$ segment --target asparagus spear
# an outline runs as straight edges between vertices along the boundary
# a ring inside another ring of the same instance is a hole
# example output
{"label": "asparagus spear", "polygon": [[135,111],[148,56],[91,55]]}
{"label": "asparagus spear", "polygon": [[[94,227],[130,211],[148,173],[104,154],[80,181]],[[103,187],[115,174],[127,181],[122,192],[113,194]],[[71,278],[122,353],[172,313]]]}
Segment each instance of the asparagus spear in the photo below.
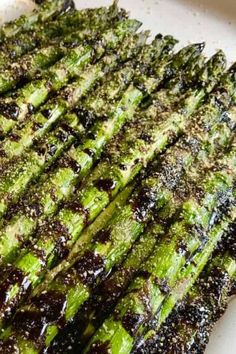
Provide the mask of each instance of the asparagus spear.
{"label": "asparagus spear", "polygon": [[56,15],[74,8],[74,4],[72,0],[53,0],[55,1],[48,0],[41,6],[36,10],[26,15],[22,15],[17,19],[9,22],[3,25],[0,29],[0,42],[6,42],[9,38],[14,37],[18,33],[29,30],[33,27],[35,23],[40,22],[42,23],[46,21]]}
{"label": "asparagus spear", "polygon": [[[27,154],[18,162],[14,160],[12,164],[10,163],[2,169],[1,188],[0,186],[2,199],[0,208],[2,215],[6,210],[7,206],[12,202],[16,201],[18,197],[22,194],[29,182],[34,178],[40,175],[41,171],[50,163],[50,159],[45,160],[45,156],[36,150],[36,153],[31,151]],[[66,89],[59,102],[55,106],[52,112],[52,119],[56,120],[62,114],[66,111],[69,105],[73,106],[82,95],[93,85],[95,81],[103,77],[107,70],[111,69],[116,65],[119,58],[117,54],[106,57],[95,65],[89,67],[81,77],[79,82],[76,82]],[[118,52],[120,55],[120,61],[125,60],[133,55],[137,50],[136,46],[137,42],[134,38],[129,38],[124,44]],[[48,123],[42,114],[38,114],[38,121],[31,122],[28,125],[28,130],[33,133],[34,124],[38,123],[40,127],[36,127],[38,133],[41,128],[44,132]],[[44,122],[45,124],[44,129],[39,124]],[[9,188],[11,191],[11,198],[9,198]],[[28,136],[29,140],[32,141],[32,136]],[[59,144],[61,145],[60,139],[58,136]],[[27,135],[25,139],[27,142]]]}
{"label": "asparagus spear", "polygon": [[[71,34],[65,38],[63,38],[63,42],[59,43],[52,43],[51,45],[37,49],[29,54],[24,55],[20,60],[12,63],[8,68],[1,71],[0,74],[0,92],[4,93],[13,89],[20,85],[29,81],[35,80],[36,76],[38,79],[48,74],[45,70],[64,56],[65,56],[69,49],[69,45],[73,45],[73,46],[81,44],[85,40],[90,40],[106,29],[108,20],[107,18],[107,22],[103,21],[99,28],[94,26],[79,31]],[[3,129],[5,123],[7,126],[8,119],[5,111],[6,117],[3,116],[1,124],[3,130],[5,134],[8,132]],[[4,98],[2,101],[3,106],[2,109],[4,113]],[[8,59],[4,57],[3,61],[5,64]],[[14,119],[12,122],[17,123]],[[11,100],[8,98],[7,102]]]}
{"label": "asparagus spear", "polygon": [[17,119],[22,122],[33,109],[39,107],[48,97],[51,91],[57,91],[68,83],[68,80],[79,75],[84,67],[94,59],[99,59],[104,53],[106,49],[116,49],[126,36],[136,31],[140,25],[140,22],[133,20],[127,20],[122,22],[121,22],[113,29],[106,31],[102,36],[100,41],[94,46],[89,45],[77,47],[69,50],[67,55],[49,69],[46,77],[28,84],[20,90],[16,99],[8,98],[1,106],[1,114],[2,114],[13,120]]}
{"label": "asparagus spear", "polygon": [[[117,305],[113,314],[102,325],[92,339],[85,353],[91,353],[95,352],[104,346],[108,352],[115,353],[130,353],[137,339],[144,334],[146,329],[145,325],[155,316],[156,312],[160,312],[157,320],[158,324],[162,322],[164,317],[170,309],[172,303],[168,302],[168,293],[172,294],[172,288],[178,297],[177,291],[182,292],[181,286],[185,287],[185,283],[180,282],[181,269],[185,267],[188,269],[187,261],[193,257],[196,261],[199,256],[198,268],[202,267],[207,260],[206,255],[210,256],[213,246],[219,239],[218,231],[219,225],[212,229],[207,237],[208,230],[212,222],[212,215],[214,211],[220,204],[225,202],[221,197],[230,198],[231,190],[233,185],[236,171],[235,146],[233,146],[230,154],[226,157],[222,159],[221,163],[216,172],[214,167],[213,172],[209,172],[206,176],[203,183],[193,180],[192,186],[196,186],[196,181],[201,191],[190,192],[190,197],[185,201],[180,209],[180,214],[176,221],[172,224],[169,231],[166,235],[155,248],[149,259],[140,271],[140,275],[132,283],[128,289],[126,294]],[[151,226],[151,230],[155,230],[156,222]],[[165,307],[165,298],[167,303]]]}
{"label": "asparagus spear", "polygon": [[[209,338],[209,334],[212,329],[214,324],[220,317],[225,310],[232,285],[235,279],[236,271],[236,261],[235,256],[229,248],[228,250],[217,252],[202,273],[194,286],[187,295],[183,302],[180,303],[162,326],[160,330],[152,337],[149,343],[145,343],[145,352],[154,353],[170,354],[174,353],[197,354],[203,353]],[[235,241],[235,233],[231,234],[235,229],[235,223],[232,223],[223,238],[223,240],[228,238]],[[232,236],[230,238],[229,232]]]}
{"label": "asparagus spear", "polygon": [[[44,258],[45,266],[47,261],[47,267],[50,267],[53,263],[57,252],[57,257],[60,256],[59,252],[61,252],[64,248],[66,242],[68,246],[74,242],[79,235],[84,226],[85,213],[82,222],[79,221],[77,229],[72,230],[71,234],[71,238],[63,244],[54,244],[54,238],[47,237],[47,241],[45,237],[39,239],[39,240],[34,247],[38,251],[42,248],[42,243],[44,246],[44,254],[46,257]],[[22,258],[15,262],[15,266],[18,270],[21,269],[20,273],[23,275],[26,269],[23,269],[24,265],[28,264],[27,268],[29,269],[29,261],[33,269],[34,266],[33,272],[28,273],[27,280],[27,284],[29,281],[32,285],[37,283],[39,279],[40,268],[42,269],[44,265],[39,260],[38,254],[37,252],[37,256],[31,252],[27,252]],[[69,304],[66,317],[68,319],[74,315],[74,311],[76,312],[84,301],[88,298],[89,294],[88,288],[82,283],[78,283],[76,288],[72,290],[71,295],[74,301],[74,290],[76,294],[76,300],[71,307]],[[81,199],[78,201],[76,201],[65,208],[59,213],[59,217],[55,218],[59,227],[59,234],[61,230],[66,235],[64,232],[69,232],[65,229],[60,229],[63,227],[61,215],[71,217],[72,210],[77,216],[81,215],[81,210],[84,214],[86,209],[82,209]],[[113,258],[109,253],[109,249],[107,249],[107,260],[106,265],[107,271],[111,267],[114,261],[118,261],[122,255],[123,247],[112,255],[116,258]],[[11,300],[13,300],[15,305],[19,300],[21,296],[22,298],[23,293],[19,284],[22,280],[18,279],[18,286],[15,282],[14,287],[14,294]],[[103,203],[101,210],[107,204],[108,194],[112,195],[113,190],[100,189],[100,194],[96,194],[102,202],[101,196],[107,195],[106,199],[103,197],[105,199],[106,203]],[[53,332],[49,336],[46,344],[53,339],[57,331],[57,326],[49,326],[48,329],[51,332],[51,329],[54,328]],[[90,203],[90,200],[88,200],[93,209],[91,207],[89,216],[91,221],[91,214],[96,216],[98,208],[96,205]],[[129,247],[131,240],[127,239],[125,243],[124,242],[124,247]],[[208,65],[211,69],[210,71],[212,76],[212,62],[208,63]],[[56,253],[51,252],[55,246],[57,249]],[[99,271],[95,273],[98,278],[101,275]],[[49,235],[51,233],[43,231],[43,235],[45,234]],[[98,191],[98,186],[95,182],[93,189],[97,186]],[[102,268],[102,263],[101,265],[99,261],[99,268]],[[6,282],[2,288],[6,289]],[[83,257],[81,257],[81,265],[83,262]],[[8,302],[8,310],[11,306]],[[90,249],[89,253],[94,254]],[[108,181],[105,180],[105,186]],[[84,197],[87,191],[85,189]],[[4,313],[3,307],[1,312]],[[71,304],[71,300],[67,303]],[[75,219],[72,219],[73,224]],[[96,244],[91,245],[96,247]],[[20,295],[19,289],[22,293]],[[93,266],[92,262],[90,266]],[[79,288],[79,294],[77,291]],[[109,255],[111,256],[109,259]],[[24,275],[24,279],[26,279]],[[207,85],[204,86],[207,87]],[[86,201],[86,199],[83,200]],[[55,223],[52,224],[55,225]]]}
{"label": "asparagus spear", "polygon": [[81,36],[81,32],[89,34],[104,30],[107,25],[115,22],[125,17],[125,13],[119,11],[116,3],[115,3],[108,8],[105,7],[93,9],[87,9],[79,11],[70,11],[58,17],[52,21],[42,25],[41,23],[35,24],[33,30],[26,32],[20,33],[1,45],[0,62],[0,67],[4,66],[12,60],[15,60],[25,54],[39,47],[45,46],[52,43],[57,45],[60,41],[64,42],[64,35],[67,39],[65,42],[73,43],[75,46],[79,39],[83,39],[85,35]]}
{"label": "asparagus spear", "polygon": [[114,20],[122,20],[128,18],[128,14],[126,10],[122,9],[117,6],[118,2],[117,0],[114,0],[111,6],[107,7],[93,8],[89,8],[69,11],[69,12],[60,16],[55,20],[49,22],[46,29],[45,26],[41,26],[41,30],[43,30],[42,37],[43,41],[49,38],[55,38],[59,37],[62,38],[70,33],[72,29],[74,30],[87,28],[88,26],[92,26],[99,27],[102,21],[106,22],[109,17],[111,22],[114,18]]}
{"label": "asparagus spear", "polygon": [[[117,208],[122,208],[122,207],[126,202],[130,196],[133,190],[134,184],[131,184],[127,187],[120,193],[118,195],[101,214],[85,231],[82,238],[82,242],[86,242],[87,239],[91,237],[92,233],[93,234],[105,226],[108,221],[112,216]],[[7,337],[9,337],[9,327],[6,331],[2,330],[1,332],[0,341],[0,348],[2,349],[4,346],[4,342]],[[47,281],[43,283],[42,292],[46,283],[50,280],[50,276],[52,280],[58,272],[58,269],[54,269],[49,276]],[[73,258],[73,253],[72,256]]]}
{"label": "asparagus spear", "polygon": [[[150,179],[153,186],[149,191],[149,195],[152,195],[152,201],[160,202],[158,198],[163,198],[160,203],[166,203],[170,199],[174,205],[166,214],[170,217],[178,206],[181,200],[176,199],[173,203],[176,188],[181,189],[186,183],[186,179],[182,178],[185,171],[185,174],[194,162],[194,172],[191,168],[191,172],[198,180],[196,172],[200,165],[203,169],[203,161],[205,166],[209,166],[210,162],[219,151],[220,146],[223,148],[228,142],[232,136],[232,128],[235,129],[236,117],[233,109],[234,116],[231,122],[226,124],[221,122],[222,112],[228,105],[230,100],[226,99],[228,93],[235,94],[235,80],[233,82],[234,73],[232,72],[228,77],[232,80],[226,80],[225,85],[220,85],[211,97],[210,101],[203,106],[193,119],[188,129],[187,135],[180,140],[176,145],[168,150],[161,161],[158,161],[158,169],[154,169],[154,180]],[[131,269],[126,269],[126,262],[129,267],[130,261],[128,257],[124,264],[124,269],[122,268],[103,284],[102,288],[104,290],[99,301],[96,297],[91,299],[90,303],[95,306],[95,315],[90,308],[87,317],[82,316],[82,321],[80,316],[83,310],[76,316],[79,319],[74,323],[78,324],[78,328],[75,332],[75,324],[69,322],[69,339],[74,338],[76,344],[81,337],[87,338],[93,334],[94,329],[98,326],[100,317],[105,318],[111,306],[119,296],[129,281],[129,276],[138,271],[143,261],[142,256],[138,256],[134,247],[134,253],[130,254],[131,262],[135,262]],[[129,225],[129,231],[125,234],[130,236],[132,232],[137,233],[137,221],[135,217],[135,210],[133,206],[134,202],[131,199],[131,203],[123,208],[118,218],[119,227],[117,229],[125,229],[127,224]],[[152,246],[156,236],[153,232],[144,236],[144,242],[147,242],[147,249],[141,248],[144,258],[149,249],[149,238]],[[145,225],[151,217],[152,213],[148,218],[145,214]],[[146,202],[141,210],[145,213]],[[195,149],[191,149],[193,141],[195,144]],[[111,229],[108,225],[107,232],[111,233]],[[143,190],[148,190],[145,182]],[[219,142],[219,136],[222,132],[222,138]],[[155,200],[154,193],[159,193]],[[59,336],[59,343],[58,352],[61,345]],[[143,220],[138,220],[142,226]],[[167,188],[163,188],[163,181]],[[144,196],[140,200],[146,200]],[[234,82],[234,87],[230,86]],[[195,157],[197,153],[197,162]],[[126,277],[122,278],[125,273]],[[142,246],[142,238],[140,242]]]}

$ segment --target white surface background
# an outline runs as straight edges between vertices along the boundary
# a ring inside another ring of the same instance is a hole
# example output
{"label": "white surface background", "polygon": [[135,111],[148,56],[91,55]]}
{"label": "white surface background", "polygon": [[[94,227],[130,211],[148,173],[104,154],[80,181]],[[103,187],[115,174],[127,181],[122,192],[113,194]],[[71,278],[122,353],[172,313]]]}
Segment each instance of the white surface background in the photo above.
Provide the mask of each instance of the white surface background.
{"label": "white surface background", "polygon": [[[153,34],[160,33],[173,35],[180,40],[180,46],[192,42],[206,41],[207,45],[205,51],[207,55],[211,55],[216,49],[221,48],[226,52],[229,62],[236,60],[236,0],[120,0],[120,5],[131,11],[130,15],[143,21],[145,29],[151,29]],[[236,354],[236,299],[234,298],[230,303],[228,310],[225,315],[216,326],[211,338],[206,354]],[[32,7],[32,4],[27,0],[0,0],[0,20],[12,18]],[[74,0],[79,7],[90,7],[104,5],[108,5],[112,2],[108,0]]]}

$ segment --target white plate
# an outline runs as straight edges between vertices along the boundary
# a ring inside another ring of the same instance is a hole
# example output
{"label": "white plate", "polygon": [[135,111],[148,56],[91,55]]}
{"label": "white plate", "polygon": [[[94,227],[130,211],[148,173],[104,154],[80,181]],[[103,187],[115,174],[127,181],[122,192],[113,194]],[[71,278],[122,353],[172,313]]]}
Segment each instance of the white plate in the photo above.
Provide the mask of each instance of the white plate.
{"label": "white plate", "polygon": [[[192,42],[206,41],[207,45],[205,52],[210,56],[216,49],[221,48],[226,52],[229,62],[236,60],[236,0],[133,0],[120,0],[120,5],[131,11],[131,16],[138,18],[143,22],[146,29],[151,29],[153,34],[158,33],[171,34],[180,40],[180,44],[182,45]],[[233,299],[225,315],[216,326],[207,349],[206,354],[236,354],[236,299]],[[27,0],[0,0],[0,16],[4,19],[10,19],[32,7],[32,3]],[[104,5],[108,5],[112,2],[108,0],[74,0],[79,7],[90,7]]]}

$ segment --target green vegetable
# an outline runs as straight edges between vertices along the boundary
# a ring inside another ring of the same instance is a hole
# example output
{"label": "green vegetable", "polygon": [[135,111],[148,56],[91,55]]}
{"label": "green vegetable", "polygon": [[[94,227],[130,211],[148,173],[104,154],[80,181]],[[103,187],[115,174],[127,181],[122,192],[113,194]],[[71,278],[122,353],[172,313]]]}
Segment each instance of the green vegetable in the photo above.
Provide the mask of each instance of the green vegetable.
{"label": "green vegetable", "polygon": [[[33,248],[37,250],[37,254],[34,252],[28,252],[16,261],[12,269],[18,269],[25,280],[27,276],[27,283],[34,287],[41,280],[40,271],[43,276],[44,267],[51,267],[57,260],[65,255],[64,250],[70,248],[79,236],[86,223],[91,222],[108,203],[110,198],[115,196],[120,189],[125,187],[130,180],[134,177],[134,174],[130,174],[128,179],[127,170],[122,166],[120,165],[120,171],[124,171],[125,183],[116,178],[120,175],[111,175],[117,179],[108,179],[107,180],[106,175],[96,181],[90,186],[79,192],[78,197],[59,212],[58,216],[53,219],[47,227],[48,229],[43,229],[39,239]],[[204,89],[200,86],[197,97],[199,97],[199,92],[201,93],[200,97],[203,98],[206,93],[214,83],[213,76],[217,79],[223,65],[221,52],[204,67],[204,77],[200,72],[199,79],[205,81]],[[73,305],[71,309],[69,300],[69,304],[66,316],[67,320],[72,317],[89,295],[89,289],[82,283],[78,283],[78,287],[72,289],[72,295],[76,291],[76,302],[74,302],[75,297],[71,295],[73,299]],[[4,301],[2,309],[2,315],[4,312],[3,307],[10,309],[11,305],[15,306],[24,295],[25,297],[26,288],[23,289],[20,284],[21,280],[15,283],[10,285],[8,292],[14,288],[14,293],[9,301]],[[107,253],[106,271],[114,264],[113,262],[119,260],[122,255],[123,247],[116,253],[116,248],[113,254],[112,247],[116,245],[114,244],[108,248],[100,249]],[[144,158],[142,162],[148,161],[151,157],[148,148],[141,150]],[[57,240],[55,225],[60,235],[63,231],[64,237],[61,243],[54,241]],[[184,112],[187,112],[187,108],[192,107],[192,99],[190,102],[190,93],[189,91]],[[98,277],[100,273],[99,269],[105,270],[99,261],[102,255],[98,259],[98,270],[94,273]],[[50,335],[48,341],[52,339],[56,333],[50,331],[55,327],[49,326]],[[124,247],[129,247],[131,240],[124,238]],[[96,247],[96,243],[91,245],[91,251],[88,245],[88,251],[93,257],[93,247]],[[146,139],[142,141],[147,145],[154,146],[153,138],[147,144]],[[38,254],[43,254],[44,258],[43,263]],[[6,289],[6,284],[2,283],[2,289]],[[193,89],[193,97],[196,97],[195,89]],[[112,174],[117,166],[112,166]],[[209,81],[207,77],[207,70],[209,73]],[[89,259],[87,253],[84,259]],[[136,158],[136,151],[134,151],[135,157]],[[161,133],[158,127],[158,133]],[[83,256],[81,260],[83,265]],[[136,174],[139,171],[135,170]],[[199,80],[197,86],[199,87]]]}
{"label": "green vegetable", "polygon": [[[1,214],[5,212],[10,203],[16,202],[25,189],[29,182],[39,176],[45,168],[49,166],[52,162],[51,155],[55,155],[52,151],[56,152],[55,148],[57,144],[55,140],[58,140],[59,146],[63,145],[59,138],[54,131],[47,136],[47,140],[52,134],[54,140],[53,147],[48,155],[46,150],[46,157],[37,147],[37,140],[40,146],[40,138],[44,136],[45,140],[45,135],[50,126],[57,122],[69,108],[73,108],[77,103],[80,98],[92,88],[97,81],[103,78],[108,71],[116,67],[119,58],[118,53],[120,53],[120,61],[125,60],[136,53],[136,48],[137,42],[133,38],[129,38],[122,46],[117,54],[111,55],[105,57],[95,65],[91,65],[84,73],[80,75],[80,79],[69,86],[62,92],[61,96],[49,103],[45,108],[47,112],[51,112],[50,118],[46,119],[44,110],[33,116],[35,120],[31,119],[27,125],[18,132],[22,137],[21,144],[13,137],[12,141],[6,140],[6,145],[14,147],[14,152],[21,152],[24,147],[33,143],[36,145],[36,150],[33,148],[16,159],[12,159],[12,163],[5,163],[2,170],[3,172],[1,177],[0,192],[2,199],[0,205]],[[8,190],[11,190],[11,198],[9,198]],[[128,74],[127,79],[131,76]]]}

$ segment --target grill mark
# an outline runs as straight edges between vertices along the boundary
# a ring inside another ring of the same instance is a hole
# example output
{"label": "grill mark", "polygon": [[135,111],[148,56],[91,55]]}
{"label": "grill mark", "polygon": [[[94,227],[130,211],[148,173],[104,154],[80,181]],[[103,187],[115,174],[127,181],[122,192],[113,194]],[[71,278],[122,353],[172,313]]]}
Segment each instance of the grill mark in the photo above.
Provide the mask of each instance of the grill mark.
{"label": "grill mark", "polygon": [[74,109],[74,111],[79,118],[84,128],[87,129],[91,128],[91,127],[96,119],[96,115],[93,113],[84,108],[80,107],[78,107]]}
{"label": "grill mark", "polygon": [[33,306],[37,308],[37,309],[46,320],[48,322],[57,322],[62,318],[66,302],[66,296],[63,294],[56,291],[50,290],[44,293],[43,293],[38,296],[32,298],[31,302]]}
{"label": "grill mark", "polygon": [[122,171],[126,171],[127,170],[127,166],[124,164],[120,164],[119,167]]}
{"label": "grill mark", "polygon": [[48,235],[55,235],[55,239],[62,235],[67,236],[69,235],[68,229],[58,220],[53,220],[55,221],[49,221],[42,225],[39,231],[39,232],[42,236],[43,234]]}
{"label": "grill mark", "polygon": [[150,212],[154,209],[156,201],[156,195],[153,191],[153,190],[147,187],[143,187],[138,194],[136,198],[132,201],[135,219],[139,222],[144,222],[148,217]]}
{"label": "grill mark", "polygon": [[65,158],[60,159],[59,164],[60,167],[65,168],[70,168],[72,169],[74,173],[79,174],[81,170],[81,168],[80,164],[78,164],[76,160],[75,160],[69,156],[68,155],[64,157]]}
{"label": "grill mark", "polygon": [[20,211],[23,206],[23,205],[22,201],[19,201],[18,204],[10,204],[10,205],[5,215],[5,219],[8,221],[15,215]]}
{"label": "grill mark", "polygon": [[42,215],[42,210],[43,208],[41,204],[37,201],[38,202],[34,201],[36,202],[30,202],[24,206],[25,211],[27,216],[32,217],[38,217]]}
{"label": "grill mark", "polygon": [[152,143],[153,140],[151,135],[144,132],[138,137],[143,140],[149,144]]}
{"label": "grill mark", "polygon": [[83,150],[83,152],[92,158],[93,158],[95,154],[93,150],[88,148],[87,148]]}
{"label": "grill mark", "polygon": [[168,283],[165,279],[161,279],[156,277],[154,280],[155,284],[160,288],[161,292],[162,292],[166,295],[168,295],[170,293],[171,289],[168,284]]}
{"label": "grill mark", "polygon": [[68,140],[69,134],[65,131],[61,129],[59,129],[56,133],[56,138],[57,136],[58,140],[64,143]]}
{"label": "grill mark", "polygon": [[39,141],[35,142],[36,144],[34,147],[34,151],[40,156],[44,156],[46,153],[46,147],[45,145],[41,145]]}
{"label": "grill mark", "polygon": [[216,303],[220,303],[222,289],[230,284],[229,275],[221,269],[217,267],[213,267],[215,268],[211,270],[209,277],[208,275],[207,280],[203,278],[201,281],[200,286],[204,293],[209,294],[210,294],[210,296]]}
{"label": "grill mark", "polygon": [[84,221],[84,225],[88,225],[89,221],[89,210],[83,207],[83,206],[79,200],[75,200],[70,202],[69,202],[65,204],[65,208],[66,208],[70,210],[75,213],[79,213],[83,215]]}
{"label": "grill mark", "polygon": [[7,157],[7,155],[5,151],[5,150],[0,148],[0,157],[5,158],[3,157]]}
{"label": "grill mark", "polygon": [[64,130],[69,134],[74,135],[72,136],[76,136],[76,132],[74,130],[71,126],[67,124],[62,122],[60,125],[60,127]]}
{"label": "grill mark", "polygon": [[18,298],[21,298],[21,296],[26,294],[30,291],[31,287],[29,282],[28,282],[26,277],[24,273],[19,269],[15,268],[14,266],[10,266],[9,269],[8,277],[3,281],[0,287],[0,307],[5,307],[8,296],[7,298],[7,293],[11,286],[17,284],[20,286],[20,290],[16,299],[15,297],[14,300],[9,308],[9,310],[7,309],[6,317],[11,314],[14,309],[14,304],[18,302]]}
{"label": "grill mark", "polygon": [[73,128],[68,125],[69,124],[63,123],[60,126],[59,130],[57,131],[56,136],[60,141],[65,142],[68,140],[69,136],[73,136],[76,137],[76,133]]}
{"label": "grill mark", "polygon": [[101,256],[91,251],[86,251],[82,257],[75,263],[73,267],[76,271],[77,274],[79,278],[82,283],[88,286],[95,286],[97,277],[102,275],[104,271],[104,267],[105,265],[103,260]]}
{"label": "grill mark", "polygon": [[94,242],[96,243],[100,243],[104,244],[108,242],[109,240],[110,242],[111,236],[111,231],[108,227],[108,229],[103,229],[98,231],[94,237]]}
{"label": "grill mark", "polygon": [[[96,314],[95,319],[101,320],[107,316],[112,310],[115,306],[117,300],[127,287],[132,278],[133,274],[135,274],[135,270],[130,268],[122,269],[122,271],[119,275],[119,277],[113,277],[105,279],[95,290],[94,297],[91,301],[91,306],[96,310]],[[120,282],[120,278],[122,281]]]}
{"label": "grill mark", "polygon": [[9,137],[10,140],[16,142],[18,142],[20,140],[20,136],[17,134],[13,132],[11,132],[8,137]]}
{"label": "grill mark", "polygon": [[[18,87],[23,85],[27,82],[28,76],[27,68],[27,64],[26,63],[26,67],[21,66],[15,66],[14,69],[14,74],[13,74],[16,78],[18,82],[16,86]],[[15,59],[16,57],[16,53],[15,51],[11,51],[10,56],[11,54],[12,59]]]}
{"label": "grill mark", "polygon": [[[40,227],[39,232],[42,237],[47,236],[45,237],[49,236],[52,237],[55,243],[55,247],[54,248],[53,253],[57,255],[58,260],[60,260],[67,256],[69,251],[67,248],[67,243],[70,238],[70,235],[68,229],[58,220],[50,221],[50,220]],[[40,257],[41,261],[44,262],[46,261],[44,253],[42,253],[38,252],[38,257]]]}
{"label": "grill mark", "polygon": [[13,326],[17,331],[19,333],[23,336],[24,339],[34,341],[34,343],[39,345],[39,339],[41,336],[41,342],[42,340],[42,329],[45,325],[45,318],[40,314],[36,312],[27,312],[29,313],[21,312],[17,312],[15,320]]}
{"label": "grill mark", "polygon": [[144,318],[143,315],[139,314],[135,314],[129,311],[123,316],[122,321],[122,325],[131,336],[134,336],[138,329]]}
{"label": "grill mark", "polygon": [[18,354],[18,351],[15,345],[16,345],[16,341],[15,343],[14,339],[9,339],[5,341],[2,341],[1,339],[0,344],[0,350],[2,354]]}
{"label": "grill mark", "polygon": [[116,182],[110,178],[107,178],[105,179],[102,178],[98,180],[94,183],[97,188],[101,191],[110,192],[115,189],[116,185]]}
{"label": "grill mark", "polygon": [[36,131],[42,128],[43,126],[43,124],[41,123],[34,122],[32,126],[32,130],[35,131]]}

